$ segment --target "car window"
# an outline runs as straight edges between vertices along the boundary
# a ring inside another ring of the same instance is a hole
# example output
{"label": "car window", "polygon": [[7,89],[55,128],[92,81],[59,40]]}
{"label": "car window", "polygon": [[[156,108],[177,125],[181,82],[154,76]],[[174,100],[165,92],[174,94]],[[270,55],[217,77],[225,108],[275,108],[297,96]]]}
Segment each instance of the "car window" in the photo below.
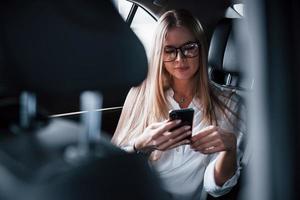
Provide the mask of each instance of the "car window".
{"label": "car window", "polygon": [[[148,57],[149,55],[153,33],[155,29],[156,24],[156,20],[147,12],[141,7],[139,5],[135,13],[132,21],[130,25],[130,26],[135,33],[138,37],[144,46]],[[119,12],[124,20],[126,20],[130,12],[130,10],[133,5],[133,3],[125,0],[113,0],[113,1]]]}
{"label": "car window", "polygon": [[233,6],[234,10],[238,12],[241,16],[244,16],[244,4],[238,3],[240,4],[234,4]]}
{"label": "car window", "polygon": [[112,0],[113,3],[117,9],[124,20],[124,21],[126,20],[128,15],[129,15],[130,10],[133,4],[134,3],[124,0]]}
{"label": "car window", "polygon": [[146,50],[148,56],[150,50],[152,39],[153,33],[155,29],[156,22],[151,15],[146,12],[145,10],[140,7],[139,7],[134,17],[132,22],[131,27],[133,30],[137,35],[142,42]]}

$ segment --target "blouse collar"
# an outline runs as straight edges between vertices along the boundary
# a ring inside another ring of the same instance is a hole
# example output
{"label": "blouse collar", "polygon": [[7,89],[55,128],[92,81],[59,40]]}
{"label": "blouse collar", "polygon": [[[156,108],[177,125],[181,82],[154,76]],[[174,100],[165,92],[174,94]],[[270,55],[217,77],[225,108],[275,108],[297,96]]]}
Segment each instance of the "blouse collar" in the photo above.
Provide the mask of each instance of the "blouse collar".
{"label": "blouse collar", "polygon": [[[168,88],[170,89],[167,89],[165,93],[166,95],[166,97],[170,105],[169,104],[169,109],[180,109],[180,108],[179,104],[175,101],[174,96],[174,92],[172,88]],[[195,107],[199,109],[201,109],[201,107],[200,102],[198,98],[194,96],[191,102],[188,107],[189,108],[195,108]]]}

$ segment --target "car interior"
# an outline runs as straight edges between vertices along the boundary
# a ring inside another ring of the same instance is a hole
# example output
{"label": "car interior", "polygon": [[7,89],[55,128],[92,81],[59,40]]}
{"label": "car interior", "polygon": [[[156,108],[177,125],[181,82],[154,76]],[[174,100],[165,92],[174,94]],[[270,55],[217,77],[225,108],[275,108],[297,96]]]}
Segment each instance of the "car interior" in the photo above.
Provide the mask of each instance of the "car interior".
{"label": "car interior", "polygon": [[299,26],[296,25],[300,18],[298,11],[299,3],[294,0],[281,1],[253,0],[209,0],[119,0],[103,1],[35,0],[25,1],[13,0],[0,3],[0,166],[0,200],[30,199],[168,199],[168,195],[161,189],[160,181],[143,157],[128,154],[111,144],[110,141],[118,122],[126,95],[130,88],[141,83],[147,75],[147,58],[151,42],[151,36],[158,18],[165,12],[172,9],[183,8],[188,10],[197,17],[204,27],[206,33],[208,46],[208,69],[210,81],[218,87],[236,92],[243,100],[247,109],[247,140],[244,145],[243,170],[238,183],[228,194],[217,198],[208,195],[207,200],[220,199],[263,199],[299,199],[299,162],[297,158],[299,150],[299,98],[300,90],[297,82],[299,75]]}

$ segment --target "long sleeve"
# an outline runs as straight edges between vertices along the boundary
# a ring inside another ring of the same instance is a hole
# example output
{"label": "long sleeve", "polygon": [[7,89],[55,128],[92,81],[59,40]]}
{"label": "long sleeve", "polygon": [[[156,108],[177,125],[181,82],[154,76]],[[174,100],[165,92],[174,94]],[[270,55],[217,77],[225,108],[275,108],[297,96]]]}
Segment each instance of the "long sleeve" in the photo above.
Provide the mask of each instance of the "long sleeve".
{"label": "long sleeve", "polygon": [[228,130],[232,130],[232,132],[236,134],[237,140],[237,168],[233,176],[224,183],[221,187],[216,184],[214,176],[214,172],[215,166],[218,156],[218,154],[213,155],[213,157],[207,167],[205,171],[204,178],[204,190],[213,196],[216,197],[223,195],[227,193],[237,184],[241,171],[243,165],[242,163],[242,159],[244,155],[245,145],[246,121],[245,122],[246,116],[246,109],[243,103],[240,99],[234,97],[238,96],[233,96],[234,99],[231,100],[228,105],[238,116],[238,118],[231,114],[230,116],[231,120],[236,122],[234,126],[230,126],[224,119],[220,120],[223,127]]}
{"label": "long sleeve", "polygon": [[206,192],[215,197],[217,197],[223,195],[227,193],[236,185],[240,175],[240,172],[242,168],[240,164],[240,161],[242,156],[242,152],[238,150],[237,155],[237,169],[234,175],[221,186],[221,187],[216,184],[214,176],[214,170],[217,157],[216,157],[210,162],[205,171],[204,176],[204,188]]}

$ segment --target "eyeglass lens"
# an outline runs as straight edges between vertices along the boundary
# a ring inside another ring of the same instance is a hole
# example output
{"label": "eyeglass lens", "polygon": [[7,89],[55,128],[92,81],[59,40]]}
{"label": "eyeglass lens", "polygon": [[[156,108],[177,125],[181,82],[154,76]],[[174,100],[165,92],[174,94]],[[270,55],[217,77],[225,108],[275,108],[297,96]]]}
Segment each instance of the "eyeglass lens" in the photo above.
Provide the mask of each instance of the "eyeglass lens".
{"label": "eyeglass lens", "polygon": [[163,58],[164,61],[174,61],[176,58],[179,50],[183,56],[189,58],[195,57],[197,56],[199,51],[198,50],[199,47],[197,43],[194,42],[192,43],[185,44],[178,48],[170,46],[166,46],[164,49]]}

